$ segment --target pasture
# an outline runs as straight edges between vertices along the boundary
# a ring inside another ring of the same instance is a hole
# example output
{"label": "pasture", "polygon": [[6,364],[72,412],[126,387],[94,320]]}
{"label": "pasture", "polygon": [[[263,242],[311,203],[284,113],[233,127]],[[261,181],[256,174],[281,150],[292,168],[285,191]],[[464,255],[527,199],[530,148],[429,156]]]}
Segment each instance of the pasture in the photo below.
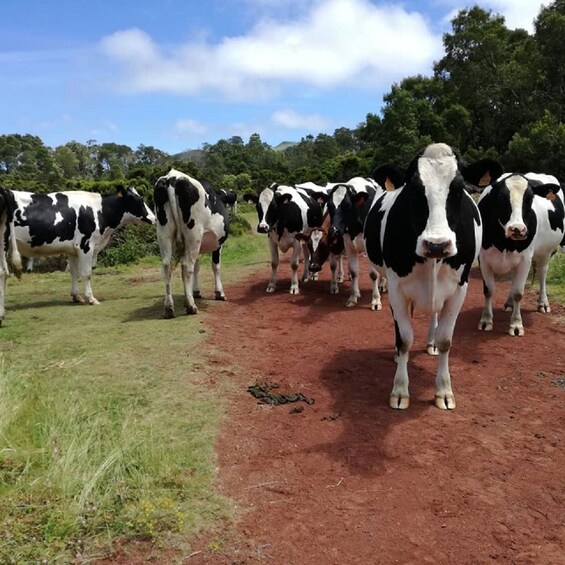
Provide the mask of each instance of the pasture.
{"label": "pasture", "polygon": [[[101,306],[72,305],[68,297],[68,273],[33,274],[8,284],[5,326],[1,330],[0,461],[1,563],[96,561],[131,563],[147,559],[197,563],[348,563],[487,563],[491,562],[558,563],[563,554],[564,394],[563,308],[555,302],[556,288],[550,286],[553,314],[536,314],[533,294],[524,298],[525,337],[507,336],[507,314],[501,313],[504,283],[497,293],[494,333],[477,332],[483,289],[476,270],[456,330],[451,358],[457,408],[452,414],[433,407],[433,376],[437,360],[424,354],[427,320],[415,314],[416,339],[412,354],[412,404],[402,413],[387,407],[394,369],[392,320],[384,294],[382,312],[369,311],[369,281],[364,271],[360,283],[362,296],[357,309],[344,309],[348,282],[336,297],[329,294],[327,265],[319,281],[301,286],[301,295],[289,296],[290,268],[284,261],[277,293],[265,294],[269,270],[265,236],[250,235],[228,241],[223,258],[223,277],[228,303],[214,302],[210,268],[204,263],[199,316],[163,320],[163,283],[155,257],[130,267],[98,268],[94,276]],[[316,401],[291,415],[289,406],[263,407],[246,393],[247,385],[262,381],[277,382],[282,392],[302,392]],[[553,281],[563,276],[564,255],[554,257]],[[180,276],[175,276],[175,297],[180,296]]]}

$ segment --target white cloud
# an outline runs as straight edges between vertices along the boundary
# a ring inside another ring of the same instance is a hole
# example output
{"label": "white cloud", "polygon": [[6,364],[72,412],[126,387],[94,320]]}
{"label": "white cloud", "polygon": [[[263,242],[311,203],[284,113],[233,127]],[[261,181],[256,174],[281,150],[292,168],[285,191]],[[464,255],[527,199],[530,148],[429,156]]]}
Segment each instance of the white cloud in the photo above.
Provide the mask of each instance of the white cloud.
{"label": "white cloud", "polygon": [[308,130],[318,131],[327,128],[329,124],[327,120],[318,115],[309,115],[301,114],[291,109],[284,109],[276,111],[272,114],[271,118],[274,123],[289,129]]}
{"label": "white cloud", "polygon": [[207,127],[199,121],[192,119],[180,119],[175,122],[173,127],[175,132],[180,135],[193,134],[202,134],[207,131]]}
{"label": "white cloud", "polygon": [[432,62],[441,56],[441,37],[432,33],[421,15],[390,4],[375,6],[367,0],[328,0],[310,5],[307,13],[290,21],[260,20],[247,35],[225,38],[215,45],[202,40],[166,49],[157,45],[149,35],[138,29],[120,31],[103,39],[102,47],[107,56],[120,65],[122,78],[121,87],[132,92],[152,92],[163,91],[184,94],[213,92],[229,99],[251,100],[266,99],[277,94],[285,84],[300,84],[330,89],[341,85],[370,86],[385,86],[408,75],[430,72]]}

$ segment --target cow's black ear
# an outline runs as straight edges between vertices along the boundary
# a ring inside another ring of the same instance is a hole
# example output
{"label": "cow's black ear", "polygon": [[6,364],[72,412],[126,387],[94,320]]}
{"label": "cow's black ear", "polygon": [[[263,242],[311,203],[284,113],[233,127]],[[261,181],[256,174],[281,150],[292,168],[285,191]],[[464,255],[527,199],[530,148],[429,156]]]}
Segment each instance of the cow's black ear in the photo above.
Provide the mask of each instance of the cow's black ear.
{"label": "cow's black ear", "polygon": [[492,159],[483,159],[469,165],[461,164],[461,172],[465,181],[475,186],[484,188],[495,182],[504,172],[504,168],[499,162]]}
{"label": "cow's black ear", "polygon": [[287,193],[275,193],[275,199],[278,205],[285,205],[289,203],[292,199],[292,195]]}
{"label": "cow's black ear", "polygon": [[548,184],[543,184],[532,187],[534,194],[552,201],[555,199],[557,194],[561,189],[560,185],[552,183]]}
{"label": "cow's black ear", "polygon": [[368,198],[368,194],[364,193],[357,193],[354,197],[354,201],[356,205],[356,206],[361,207],[365,204]]}
{"label": "cow's black ear", "polygon": [[325,192],[314,192],[312,196],[319,204],[324,204],[328,201],[329,197],[329,195]]}
{"label": "cow's black ear", "polygon": [[388,191],[391,191],[399,188],[405,184],[406,172],[404,168],[393,164],[386,164],[377,167],[373,172],[372,178],[384,189]]}
{"label": "cow's black ear", "polygon": [[250,193],[245,193],[243,196],[243,200],[248,203],[255,203],[255,205],[258,201],[258,197],[256,194]]}
{"label": "cow's black ear", "polygon": [[116,194],[120,197],[124,197],[126,194],[126,190],[124,186],[120,184],[118,185],[116,185]]}

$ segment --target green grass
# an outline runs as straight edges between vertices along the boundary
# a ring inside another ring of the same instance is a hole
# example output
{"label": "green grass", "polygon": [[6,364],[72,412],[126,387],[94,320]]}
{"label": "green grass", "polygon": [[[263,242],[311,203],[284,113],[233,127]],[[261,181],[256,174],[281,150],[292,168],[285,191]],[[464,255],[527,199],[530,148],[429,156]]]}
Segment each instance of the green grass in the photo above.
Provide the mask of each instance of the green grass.
{"label": "green grass", "polygon": [[548,288],[548,294],[550,298],[550,302],[554,300],[565,304],[565,254],[559,250],[551,259],[547,282]]}
{"label": "green grass", "polygon": [[[70,278],[68,273],[27,274],[20,282],[10,279],[7,291],[7,316],[0,333],[0,563],[70,562],[108,555],[117,540],[147,540],[162,547],[183,547],[189,552],[190,537],[231,516],[231,504],[215,491],[214,443],[225,406],[223,399],[228,387],[227,379],[212,378],[232,369],[208,369],[201,346],[209,331],[206,325],[206,309],[221,308],[223,303],[204,300],[198,316],[163,320],[163,286],[157,258],[148,258],[138,265],[97,269],[93,279],[94,294],[102,301],[100,306],[74,305],[69,302]],[[267,257],[265,239],[250,234],[228,241],[223,258],[225,281],[234,281],[248,273]],[[210,269],[201,269],[203,297],[214,295]],[[180,274],[175,272],[175,298],[180,308]]]}

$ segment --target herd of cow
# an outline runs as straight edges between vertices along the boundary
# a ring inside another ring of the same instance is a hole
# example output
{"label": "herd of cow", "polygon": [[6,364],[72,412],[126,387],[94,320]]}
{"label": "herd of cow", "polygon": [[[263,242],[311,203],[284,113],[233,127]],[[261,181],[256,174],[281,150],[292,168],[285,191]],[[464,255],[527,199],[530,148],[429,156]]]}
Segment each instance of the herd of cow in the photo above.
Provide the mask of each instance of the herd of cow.
{"label": "herd of cow", "polygon": [[[538,311],[550,312],[545,283],[550,258],[560,245],[565,248],[564,204],[563,187],[552,175],[505,173],[498,162],[485,159],[469,165],[462,162],[448,145],[438,143],[425,147],[405,169],[391,164],[376,168],[371,179],[356,177],[345,183],[282,185],[274,184],[257,194],[245,194],[245,200],[256,204],[259,222],[257,230],[266,234],[271,254],[271,275],[266,291],[276,291],[279,254],[292,249],[290,294],[299,293],[298,269],[301,253],[305,254],[302,281],[315,277],[327,259],[331,270],[330,294],[338,294],[338,283],[343,281],[343,257],[347,256],[351,287],[346,306],[355,306],[359,299],[359,256],[365,253],[369,260],[372,285],[371,309],[382,309],[380,292],[387,287],[395,326],[397,367],[389,405],[400,410],[409,407],[408,356],[413,341],[412,312],[416,308],[430,314],[427,352],[439,356],[434,404],[441,409],[455,409],[448,359],[455,324],[467,291],[469,271],[478,257],[484,284],[485,303],[478,329],[488,331],[493,329],[492,301],[495,289],[495,275],[511,273],[511,285],[504,307],[512,310],[509,333],[514,336],[525,335],[519,308],[531,263],[535,263],[539,279]],[[116,195],[103,196],[84,192],[62,192],[40,195],[0,188],[0,235],[4,242],[0,256],[0,325],[4,316],[4,296],[9,259],[16,275],[21,269],[20,254],[28,257],[67,254],[72,280],[71,295],[74,300],[97,304],[89,280],[99,252],[106,246],[114,230],[128,223],[155,222],[165,284],[165,317],[174,317],[171,276],[173,256],[180,257],[186,312],[194,315],[198,310],[194,298],[200,297],[198,254],[212,253],[216,300],[226,300],[220,277],[220,253],[230,228],[225,203],[235,203],[234,194],[214,190],[206,181],[200,182],[179,171],[173,170],[156,181],[154,192],[155,216],[134,188],[120,189]],[[78,294],[78,278],[84,282],[84,299]],[[469,193],[481,192],[477,205]]]}

